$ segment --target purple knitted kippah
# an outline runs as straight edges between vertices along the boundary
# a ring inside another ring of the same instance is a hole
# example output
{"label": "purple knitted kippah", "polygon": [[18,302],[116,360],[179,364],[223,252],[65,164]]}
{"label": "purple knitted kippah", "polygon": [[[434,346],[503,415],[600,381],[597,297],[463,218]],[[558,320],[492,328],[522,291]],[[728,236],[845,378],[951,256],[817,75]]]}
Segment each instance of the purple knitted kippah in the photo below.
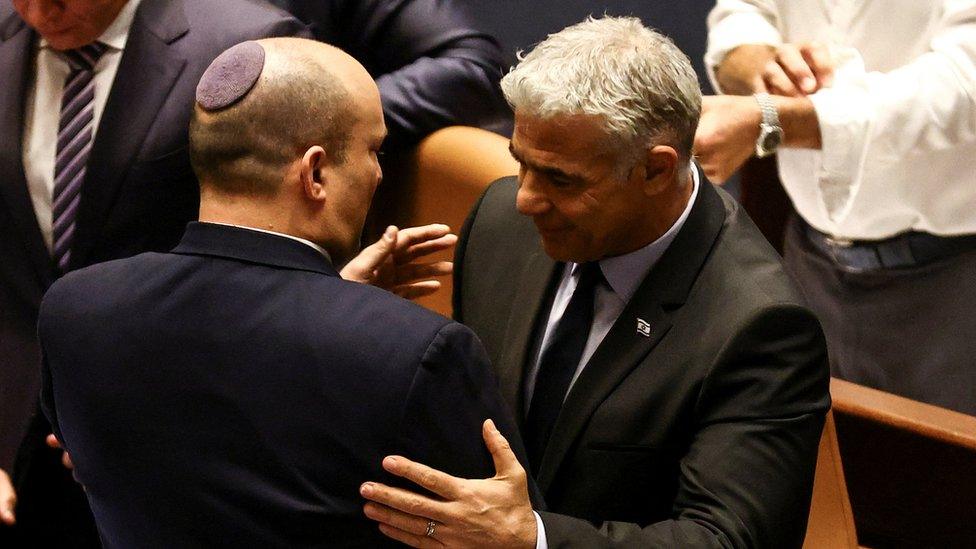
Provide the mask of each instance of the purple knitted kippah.
{"label": "purple knitted kippah", "polygon": [[204,72],[196,89],[196,101],[204,110],[214,111],[228,107],[241,99],[253,88],[263,69],[265,58],[265,49],[256,41],[248,41],[233,46],[219,55]]}

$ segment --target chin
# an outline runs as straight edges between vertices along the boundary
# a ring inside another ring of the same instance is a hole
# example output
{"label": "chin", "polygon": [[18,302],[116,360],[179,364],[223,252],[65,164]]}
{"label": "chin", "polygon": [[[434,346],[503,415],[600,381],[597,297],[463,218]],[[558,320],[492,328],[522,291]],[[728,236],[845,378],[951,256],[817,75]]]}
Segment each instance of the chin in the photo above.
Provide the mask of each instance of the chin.
{"label": "chin", "polygon": [[80,36],[64,33],[60,34],[53,34],[43,35],[48,42],[51,48],[57,51],[64,51],[79,48],[93,42],[97,37],[90,39],[88,37]]}
{"label": "chin", "polygon": [[555,261],[581,263],[587,261],[584,254],[579,250],[560,242],[554,242],[544,239],[542,241],[543,249],[548,256]]}

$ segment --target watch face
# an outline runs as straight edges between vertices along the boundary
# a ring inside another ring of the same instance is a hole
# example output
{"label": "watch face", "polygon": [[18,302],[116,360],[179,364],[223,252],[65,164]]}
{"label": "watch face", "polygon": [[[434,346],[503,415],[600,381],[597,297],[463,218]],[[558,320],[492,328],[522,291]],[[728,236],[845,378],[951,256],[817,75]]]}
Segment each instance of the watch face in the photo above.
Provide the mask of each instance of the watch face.
{"label": "watch face", "polygon": [[774,152],[781,143],[782,139],[782,132],[778,129],[767,130],[763,132],[762,141],[762,148],[770,152]]}
{"label": "watch face", "polygon": [[759,159],[773,154],[782,141],[782,129],[776,126],[772,126],[764,124],[761,127],[761,132],[756,144],[756,153]]}

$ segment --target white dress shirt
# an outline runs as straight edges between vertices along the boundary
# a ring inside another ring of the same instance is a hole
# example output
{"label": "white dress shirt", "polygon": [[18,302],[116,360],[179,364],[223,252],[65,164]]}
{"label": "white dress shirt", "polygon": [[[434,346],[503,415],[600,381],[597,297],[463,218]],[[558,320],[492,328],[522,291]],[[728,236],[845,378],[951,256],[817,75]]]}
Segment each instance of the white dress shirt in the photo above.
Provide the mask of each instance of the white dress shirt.
{"label": "white dress shirt", "polygon": [[[51,48],[45,39],[40,39],[35,47],[34,58],[34,83],[27,93],[23,137],[23,165],[30,195],[43,238],[49,250],[52,246],[52,201],[57,140],[63,86],[70,71],[69,65],[60,54]],[[93,140],[124,50],[133,18],[141,0],[129,0],[112,23],[97,40],[108,46],[105,52],[94,67]]]}
{"label": "white dress shirt", "polygon": [[802,43],[813,39],[826,43],[839,63],[834,85],[811,95],[821,128],[822,150],[781,148],[777,156],[783,185],[803,219],[821,231],[845,239],[883,239],[911,229],[945,236],[976,233],[976,0],[719,0],[708,18],[709,42],[705,60],[714,86],[719,89],[713,70],[731,49],[742,44]]}
{"label": "white dress shirt", "polygon": [[[693,191],[682,213],[672,226],[660,237],[646,246],[624,255],[606,258],[598,262],[606,282],[597,286],[594,298],[594,319],[579,363],[570,384],[567,395],[590,359],[646,276],[663,255],[687,220],[699,192],[700,181],[697,166],[692,166]],[[547,346],[555,328],[568,306],[579,280],[578,263],[566,263],[561,280],[558,286],[539,348],[534,351],[534,357],[525,386],[525,408],[522,413],[527,414],[539,370],[542,353]],[[544,525],[539,514],[535,513],[537,528],[537,549],[548,549]]]}

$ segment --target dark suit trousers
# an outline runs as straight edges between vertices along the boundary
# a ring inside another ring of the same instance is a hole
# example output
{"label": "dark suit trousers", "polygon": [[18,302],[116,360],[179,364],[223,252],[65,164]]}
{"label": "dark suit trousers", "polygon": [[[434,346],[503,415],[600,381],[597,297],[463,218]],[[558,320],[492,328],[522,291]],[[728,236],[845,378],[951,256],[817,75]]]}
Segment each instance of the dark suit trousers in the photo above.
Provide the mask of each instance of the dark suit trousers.
{"label": "dark suit trousers", "polygon": [[788,227],[784,246],[785,264],[823,325],[827,339],[832,375],[853,382],[976,416],[976,250],[922,266],[862,273],[846,272],[809,242],[795,218]]}

